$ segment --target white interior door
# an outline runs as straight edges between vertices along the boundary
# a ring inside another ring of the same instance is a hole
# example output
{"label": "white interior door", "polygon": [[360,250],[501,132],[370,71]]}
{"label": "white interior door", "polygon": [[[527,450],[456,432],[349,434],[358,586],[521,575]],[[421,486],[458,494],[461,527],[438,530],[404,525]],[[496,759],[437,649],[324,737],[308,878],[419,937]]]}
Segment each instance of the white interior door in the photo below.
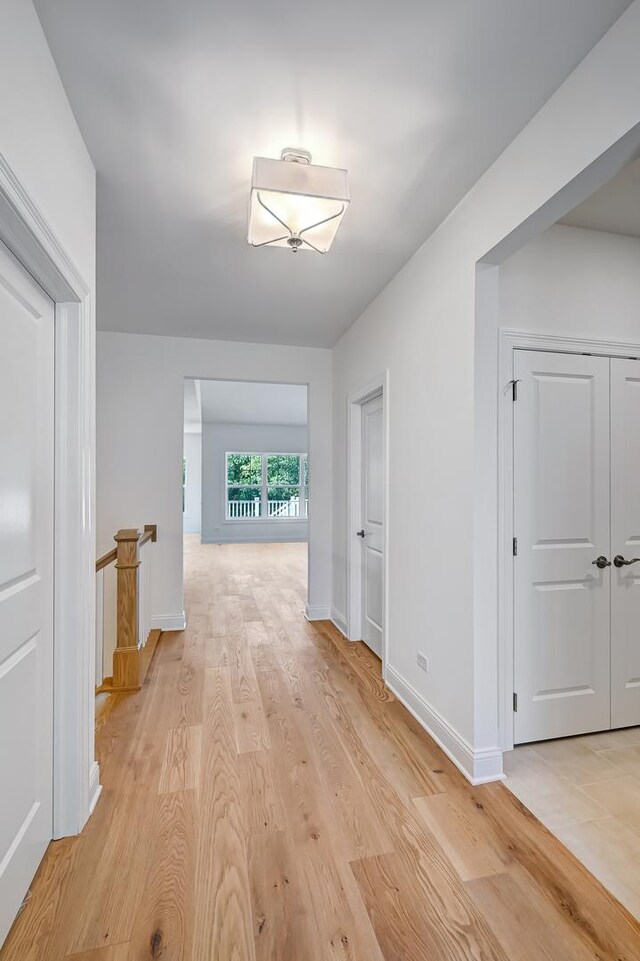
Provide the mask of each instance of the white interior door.
{"label": "white interior door", "polygon": [[640,560],[640,434],[640,361],[625,359],[611,359],[611,554],[616,560],[611,570],[611,722],[613,728],[640,724]]}
{"label": "white interior door", "polygon": [[54,305],[0,243],[0,850],[0,945],[6,935],[52,835],[53,655],[53,437]]}
{"label": "white interior door", "polygon": [[362,538],[362,639],[378,656],[382,657],[384,586],[384,564],[383,559],[384,537],[384,445],[383,400],[380,395],[362,405],[362,529],[360,533]]}
{"label": "white interior door", "polygon": [[514,352],[514,378],[518,380],[518,394],[514,409],[514,533],[517,538],[517,555],[514,559],[514,689],[517,694],[517,711],[514,717],[514,741],[519,743],[606,729],[610,726],[610,567],[599,568],[592,563],[601,554],[610,562],[609,475],[609,362],[608,358],[518,350]]}

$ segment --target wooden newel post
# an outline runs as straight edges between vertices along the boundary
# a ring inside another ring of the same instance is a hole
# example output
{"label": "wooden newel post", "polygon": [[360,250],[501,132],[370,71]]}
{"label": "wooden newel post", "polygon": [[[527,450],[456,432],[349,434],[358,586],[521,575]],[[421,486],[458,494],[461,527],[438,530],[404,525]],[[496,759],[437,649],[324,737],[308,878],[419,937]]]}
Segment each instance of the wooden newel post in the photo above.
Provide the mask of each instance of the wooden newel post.
{"label": "wooden newel post", "polygon": [[121,690],[138,690],[140,686],[140,658],[138,646],[138,585],[139,547],[140,531],[133,529],[122,529],[116,534],[117,554],[116,566],[117,574],[117,644],[114,654],[113,671],[113,688]]}

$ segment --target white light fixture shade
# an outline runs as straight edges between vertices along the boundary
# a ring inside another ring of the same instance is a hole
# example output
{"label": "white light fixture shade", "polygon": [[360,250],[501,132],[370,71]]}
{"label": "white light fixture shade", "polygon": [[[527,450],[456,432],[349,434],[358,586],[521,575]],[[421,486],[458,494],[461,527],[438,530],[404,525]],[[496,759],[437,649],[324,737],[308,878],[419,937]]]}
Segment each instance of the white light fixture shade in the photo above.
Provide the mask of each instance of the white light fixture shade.
{"label": "white light fixture shade", "polygon": [[295,252],[299,250],[313,250],[324,254],[330,248],[350,201],[348,191],[346,170],[320,166],[295,158],[304,157],[304,152],[292,153],[292,159],[280,160],[256,157],[254,161],[249,213],[248,242],[253,246],[272,246],[287,247]]}

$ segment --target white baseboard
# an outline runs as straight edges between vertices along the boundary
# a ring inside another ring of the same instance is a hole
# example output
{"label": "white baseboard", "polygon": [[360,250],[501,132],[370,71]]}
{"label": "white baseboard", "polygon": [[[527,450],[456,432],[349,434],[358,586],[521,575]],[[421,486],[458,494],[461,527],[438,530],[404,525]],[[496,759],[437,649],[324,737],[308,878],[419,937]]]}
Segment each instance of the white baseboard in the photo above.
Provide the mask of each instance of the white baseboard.
{"label": "white baseboard", "polygon": [[328,606],[314,606],[306,605],[305,611],[305,615],[308,621],[325,620],[331,620],[331,608]]}
{"label": "white baseboard", "polygon": [[90,774],[89,783],[89,816],[93,813],[99,797],[102,791],[102,786],[100,783],[100,774],[98,762],[94,761]]}
{"label": "white baseboard", "polygon": [[186,627],[186,613],[183,611],[177,614],[166,614],[153,616],[151,619],[151,627],[154,629],[159,629],[163,631],[183,631]]}
{"label": "white baseboard", "polygon": [[332,606],[330,615],[330,619],[336,628],[347,638],[348,632],[346,618]]}
{"label": "white baseboard", "polygon": [[433,738],[466,778],[474,785],[503,780],[503,755],[499,747],[474,750],[467,740],[460,735],[439,712],[434,709],[418,691],[391,666],[387,664],[385,678],[387,685],[427,732]]}

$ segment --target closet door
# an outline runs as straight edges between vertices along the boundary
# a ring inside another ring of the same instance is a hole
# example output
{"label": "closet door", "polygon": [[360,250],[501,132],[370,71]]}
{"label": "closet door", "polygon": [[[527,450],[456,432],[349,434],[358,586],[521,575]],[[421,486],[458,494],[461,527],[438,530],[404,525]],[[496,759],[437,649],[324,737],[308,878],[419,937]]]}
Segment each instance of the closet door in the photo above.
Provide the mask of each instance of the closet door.
{"label": "closet door", "polygon": [[640,362],[635,360],[611,359],[611,551],[614,564],[611,569],[611,727],[616,728],[640,724]]}
{"label": "closet door", "polygon": [[52,836],[53,742],[53,663],[54,437],[54,304],[0,242],[0,946],[7,933]]}
{"label": "closet door", "polygon": [[607,729],[610,725],[610,597],[611,567],[593,563],[602,556],[601,564],[610,561],[609,446],[609,359],[601,357],[518,350],[514,351],[514,377],[519,381],[514,413],[514,531],[519,546],[514,562],[514,690],[517,695],[517,711],[514,718],[516,744]]}
{"label": "closet door", "polygon": [[383,636],[384,578],[384,441],[383,400],[381,395],[362,405],[362,499],[361,516],[363,528],[361,532],[362,570],[362,640],[378,657],[382,659]]}

